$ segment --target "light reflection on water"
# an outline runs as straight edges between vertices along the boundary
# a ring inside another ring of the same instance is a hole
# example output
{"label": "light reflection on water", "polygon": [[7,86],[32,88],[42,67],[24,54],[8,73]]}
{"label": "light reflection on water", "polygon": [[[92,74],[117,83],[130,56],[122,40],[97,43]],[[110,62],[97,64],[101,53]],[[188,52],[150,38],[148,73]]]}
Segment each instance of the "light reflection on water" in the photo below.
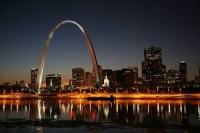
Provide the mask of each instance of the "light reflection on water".
{"label": "light reflection on water", "polygon": [[[17,120],[28,120],[28,122],[20,126],[24,127],[19,130],[24,132],[27,130],[30,133],[38,132],[38,133],[58,131],[63,132],[69,131],[70,132],[117,132],[141,132],[145,133],[162,132],[177,132],[175,133],[183,132],[187,133],[191,128],[187,128],[191,126],[194,130],[200,130],[196,127],[200,126],[200,101],[196,100],[137,100],[117,100],[113,102],[107,101],[88,101],[84,99],[40,99],[36,100],[0,100],[0,122],[3,122]],[[21,127],[17,124],[13,126],[6,129],[4,127],[0,127],[1,128],[9,133],[9,130],[17,130]],[[70,122],[79,122],[74,125]],[[49,124],[50,122],[55,124],[56,125]],[[48,120],[45,124],[44,120]],[[38,121],[43,121],[39,124]]]}

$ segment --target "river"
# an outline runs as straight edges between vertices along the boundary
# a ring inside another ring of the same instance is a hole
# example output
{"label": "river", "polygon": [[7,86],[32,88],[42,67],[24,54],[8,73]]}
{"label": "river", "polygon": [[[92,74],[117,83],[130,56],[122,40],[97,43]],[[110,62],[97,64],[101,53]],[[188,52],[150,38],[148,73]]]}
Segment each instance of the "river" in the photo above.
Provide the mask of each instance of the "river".
{"label": "river", "polygon": [[91,101],[84,99],[41,99],[27,100],[13,99],[11,100],[0,100],[0,131],[3,133],[25,132],[34,133],[53,133],[55,132],[64,133],[68,132],[73,133],[80,132],[84,133],[88,132],[93,133],[102,133],[106,132],[111,133],[118,133],[122,132],[129,133],[141,133],[164,133],[190,133],[188,132],[196,133],[200,131],[200,100],[155,100],[157,99],[149,100],[138,99],[132,100],[127,100],[103,101]]}

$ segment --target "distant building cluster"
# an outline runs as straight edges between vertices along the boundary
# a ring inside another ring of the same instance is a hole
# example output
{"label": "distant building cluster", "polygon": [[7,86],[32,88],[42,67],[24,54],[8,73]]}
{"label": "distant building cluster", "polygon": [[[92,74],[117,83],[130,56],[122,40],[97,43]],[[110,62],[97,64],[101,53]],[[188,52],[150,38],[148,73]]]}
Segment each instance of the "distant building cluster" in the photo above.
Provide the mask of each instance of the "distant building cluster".
{"label": "distant building cluster", "polygon": [[[175,70],[172,69],[166,70],[166,66],[163,64],[162,57],[163,57],[161,48],[160,47],[156,47],[150,46],[152,47],[146,47],[144,50],[143,59],[141,63],[142,74],[140,78],[138,75],[138,67],[134,66],[132,66],[119,70],[103,69],[99,64],[98,69],[100,77],[100,83],[102,87],[118,88],[123,87],[121,88],[140,87],[144,88],[167,87],[178,87],[186,85],[187,81],[187,65],[185,61],[180,61],[179,65],[179,69]],[[94,87],[96,83],[95,76],[95,71],[89,72],[85,72],[84,68],[78,67],[80,68],[73,68],[72,71],[71,79],[69,81],[69,86],[75,88],[90,88]],[[46,80],[45,87],[61,87],[61,75],[57,74],[48,74],[50,75],[46,75]],[[35,86],[36,82],[37,69],[33,68],[32,70],[31,68],[31,87]],[[199,75],[195,76],[195,82],[200,82],[200,66],[199,68]]]}
{"label": "distant building cluster", "polygon": [[187,66],[185,61],[180,61],[179,68],[179,70],[171,70],[166,71],[166,67],[162,62],[162,51],[160,47],[146,47],[144,51],[144,58],[142,61],[142,78],[143,84],[147,87],[156,87],[165,85],[172,86],[179,86],[187,83]]}
{"label": "distant building cluster", "polygon": [[[112,87],[133,86],[137,84],[138,78],[138,68],[136,67],[130,67],[119,70],[115,70],[115,71],[108,69],[102,69],[102,68],[100,65],[98,68],[100,76],[100,83],[102,87]],[[84,69],[82,68],[76,68],[72,69],[72,78],[69,82],[71,86],[75,87],[79,87],[83,86],[88,87],[92,87],[96,84],[94,71],[90,72],[84,72]]]}
{"label": "distant building cluster", "polygon": [[[154,46],[144,48],[143,58],[141,61],[141,77],[139,77],[138,72],[138,67],[134,66],[131,66],[117,70],[103,69],[102,66],[98,65],[98,71],[100,79],[99,78],[100,85],[100,89],[105,90],[114,91],[112,90],[120,91],[124,91],[127,89],[128,92],[133,92],[156,93],[178,93],[185,92],[183,93],[194,92],[200,92],[200,66],[199,69],[199,73],[195,77],[193,81],[188,82],[187,77],[187,63],[183,60],[179,62],[179,68],[175,69],[166,69],[166,67],[163,63],[162,56],[163,58],[161,47],[152,47]],[[59,74],[47,74],[45,81],[42,82],[41,87],[41,91],[46,92],[61,92],[61,90],[66,90],[66,91],[86,89],[86,90],[91,89],[97,87],[95,70],[94,69],[89,72],[84,70],[84,68],[78,67],[76,68],[72,68],[72,72],[70,80],[64,82],[66,83],[62,83],[62,76]],[[38,68],[32,68],[30,74],[30,84],[26,84],[25,80],[16,81],[16,84],[11,84],[6,82],[0,86],[0,93],[12,92],[29,91],[29,89],[34,90],[37,86],[37,78]],[[188,87],[190,89],[184,89]]]}

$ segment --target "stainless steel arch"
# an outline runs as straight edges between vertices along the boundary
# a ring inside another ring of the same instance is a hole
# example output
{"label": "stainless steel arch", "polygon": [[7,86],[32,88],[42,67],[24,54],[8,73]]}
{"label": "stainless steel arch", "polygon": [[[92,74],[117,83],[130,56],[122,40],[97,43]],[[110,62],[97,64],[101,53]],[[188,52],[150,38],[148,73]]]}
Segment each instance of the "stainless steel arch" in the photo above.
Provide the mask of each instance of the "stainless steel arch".
{"label": "stainless steel arch", "polygon": [[72,20],[66,20],[62,21],[55,26],[51,31],[48,36],[45,42],[41,57],[40,58],[39,66],[38,69],[36,82],[37,88],[37,92],[41,91],[40,90],[40,89],[42,78],[45,62],[45,60],[48,48],[54,33],[55,33],[58,28],[62,25],[67,23],[71,23],[75,25],[80,29],[84,36],[86,40],[89,50],[91,57],[93,68],[95,72],[96,81],[96,85],[99,86],[100,84],[100,80],[98,68],[98,65],[94,49],[93,48],[91,41],[87,33],[82,26],[78,23]]}

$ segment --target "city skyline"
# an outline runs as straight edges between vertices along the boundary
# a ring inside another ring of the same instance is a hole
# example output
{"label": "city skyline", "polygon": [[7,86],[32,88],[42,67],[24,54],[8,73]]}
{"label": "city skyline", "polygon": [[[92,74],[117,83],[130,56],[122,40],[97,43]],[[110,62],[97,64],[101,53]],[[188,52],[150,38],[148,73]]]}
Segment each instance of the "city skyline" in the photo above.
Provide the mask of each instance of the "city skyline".
{"label": "city skyline", "polygon": [[[30,83],[30,71],[32,67],[37,68],[39,64],[39,60],[43,47],[45,39],[52,28],[61,21],[67,19],[71,19],[81,24],[88,33],[93,44],[99,65],[104,69],[109,69],[116,70],[130,66],[134,66],[138,67],[140,78],[141,76],[141,64],[143,57],[144,48],[152,46],[161,47],[163,55],[163,64],[166,65],[166,69],[179,69],[179,63],[183,60],[187,62],[188,80],[192,80],[198,73],[198,69],[200,65],[200,57],[198,51],[200,47],[198,44],[200,40],[199,30],[200,14],[200,9],[198,9],[199,2],[197,0],[189,1],[176,0],[172,1],[165,0],[161,1],[145,1],[141,0],[131,1],[127,0],[123,1],[89,0],[82,1],[78,0],[70,0],[66,1],[58,0],[57,1],[51,0],[47,2],[36,0],[27,1],[23,0],[16,1],[12,0],[4,0],[0,2],[2,21],[0,22],[1,32],[1,36],[0,45],[1,43],[0,59],[1,63],[0,68],[0,83],[9,82],[14,83],[20,80],[25,80],[25,82]],[[62,79],[67,82],[71,77],[71,69],[77,67],[81,67],[88,71],[92,71],[92,65],[87,45],[81,32],[73,25],[69,24],[59,29],[52,40],[47,55],[46,63],[43,77],[50,73],[57,73],[62,75]]]}

